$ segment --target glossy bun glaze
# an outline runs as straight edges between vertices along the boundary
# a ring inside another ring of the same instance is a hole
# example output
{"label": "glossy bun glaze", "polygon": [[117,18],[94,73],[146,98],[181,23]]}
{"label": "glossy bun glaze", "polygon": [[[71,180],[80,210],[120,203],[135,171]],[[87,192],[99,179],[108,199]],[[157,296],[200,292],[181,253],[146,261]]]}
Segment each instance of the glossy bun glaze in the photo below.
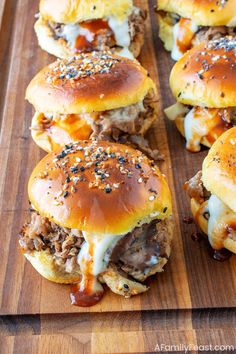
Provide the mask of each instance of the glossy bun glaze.
{"label": "glossy bun glaze", "polygon": [[236,106],[236,97],[235,93],[236,89],[236,38],[229,37],[225,37],[218,40],[214,40],[207,43],[203,43],[193,48],[184,55],[174,66],[171,72],[170,79],[170,84],[172,91],[178,102],[188,105],[215,108],[232,107]]}
{"label": "glossy bun glaze", "polygon": [[158,10],[162,10],[166,12],[170,12],[178,15],[182,17],[194,20],[197,25],[204,26],[236,26],[236,0],[172,0],[158,0]]}
{"label": "glossy bun glaze", "polygon": [[126,16],[130,14],[133,4],[132,0],[111,0],[113,1],[105,0],[72,0],[74,1],[62,0],[59,1],[55,0],[40,0],[40,13],[45,19],[61,23],[73,23],[80,22],[93,19],[103,18],[109,15],[112,15],[122,20]]}
{"label": "glossy bun glaze", "polygon": [[49,113],[76,114],[102,111],[114,109],[137,103],[138,101],[142,100],[149,90],[154,88],[154,82],[148,77],[147,72],[137,61],[124,58],[106,53],[96,52],[83,54],[64,60],[59,60],[48,66],[38,73],[28,86],[26,93],[26,97],[30,103],[32,103],[38,112]]}
{"label": "glossy bun glaze", "polygon": [[236,127],[235,127],[225,132],[213,145],[203,163],[202,176],[202,180],[204,185],[208,191],[215,195],[219,198],[230,208],[236,213],[236,144]]}
{"label": "glossy bun glaze", "polygon": [[81,141],[72,145],[68,146],[57,154],[49,154],[41,160],[34,170],[30,178],[28,187],[29,197],[34,208],[43,216],[47,217],[60,226],[100,234],[125,234],[137,226],[155,219],[165,220],[171,213],[171,199],[170,192],[165,179],[156,166],[146,157],[142,153],[123,145],[105,142]]}

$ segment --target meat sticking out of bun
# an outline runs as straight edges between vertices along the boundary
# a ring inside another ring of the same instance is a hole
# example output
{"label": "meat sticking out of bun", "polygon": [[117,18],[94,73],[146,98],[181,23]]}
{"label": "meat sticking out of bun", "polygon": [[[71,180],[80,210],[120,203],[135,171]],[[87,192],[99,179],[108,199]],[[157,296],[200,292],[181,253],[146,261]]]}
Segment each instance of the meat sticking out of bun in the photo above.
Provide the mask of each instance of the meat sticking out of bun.
{"label": "meat sticking out of bun", "polygon": [[142,282],[151,275],[162,271],[169,257],[172,234],[171,210],[172,208],[170,192],[165,178],[153,162],[140,152],[124,145],[109,142],[87,141],[81,141],[68,145],[56,153],[51,153],[44,157],[35,168],[29,180],[28,191],[32,208],[31,213],[31,221],[24,226],[20,234],[20,245],[23,252],[26,257],[40,274],[51,281],[70,284],[79,283],[78,288],[72,295],[72,302],[78,305],[85,306],[95,304],[103,294],[101,283],[106,283],[113,292],[127,297],[144,292],[148,287]]}
{"label": "meat sticking out of bun", "polygon": [[191,199],[191,209],[196,222],[202,230],[208,237],[210,244],[215,250],[219,250],[225,248],[236,254],[236,152],[235,148],[236,144],[236,126],[225,132],[213,145],[203,163],[202,170],[198,172],[195,176],[186,183],[185,187]]}
{"label": "meat sticking out of bun", "polygon": [[204,43],[193,48],[182,57],[174,66],[171,72],[170,79],[170,84],[173,94],[178,102],[165,110],[167,117],[175,122],[177,127],[181,133],[186,139],[186,147],[189,151],[196,152],[201,149],[201,144],[210,148],[216,139],[225,131],[235,125],[236,119],[236,37],[225,37]]}
{"label": "meat sticking out of bun", "polygon": [[115,55],[108,52],[92,52],[65,59],[59,59],[39,72],[31,82],[26,90],[26,97],[35,108],[36,112],[33,118],[31,127],[33,140],[43,149],[48,152],[54,151],[68,143],[79,140],[95,138],[101,140],[108,140],[123,143],[129,143],[137,146],[153,158],[157,158],[157,152],[149,149],[148,142],[144,139],[144,135],[153,123],[157,116],[155,90],[155,86],[147,72],[136,60],[132,60]]}
{"label": "meat sticking out of bun", "polygon": [[158,7],[159,36],[164,43],[166,50],[171,51],[172,60],[179,60],[186,51],[202,42],[207,42],[213,39],[217,39],[229,35],[236,36],[236,0],[158,0],[157,9]]}
{"label": "meat sticking out of bun", "polygon": [[133,58],[138,56],[144,43],[144,35],[146,12],[133,6],[133,1],[129,0],[89,0],[76,0],[72,1],[64,0],[57,1],[53,0],[40,0],[39,17],[35,24],[35,29],[38,39],[39,44],[42,49],[60,58],[66,58],[82,52],[88,52],[96,50],[110,50],[126,57]]}

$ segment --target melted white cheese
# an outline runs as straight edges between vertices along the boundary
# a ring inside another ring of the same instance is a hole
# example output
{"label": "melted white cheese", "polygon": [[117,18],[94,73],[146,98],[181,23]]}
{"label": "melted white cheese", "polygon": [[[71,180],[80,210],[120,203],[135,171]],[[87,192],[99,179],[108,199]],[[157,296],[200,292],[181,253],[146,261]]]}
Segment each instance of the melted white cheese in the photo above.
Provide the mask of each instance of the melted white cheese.
{"label": "melted white cheese", "polygon": [[116,44],[122,47],[129,47],[131,38],[130,37],[129,26],[128,17],[125,18],[124,21],[120,21],[120,20],[113,16],[110,16],[107,18],[109,27],[111,28],[114,34],[116,42]]}
{"label": "melted white cheese", "polygon": [[214,229],[218,227],[219,223],[219,219],[225,216],[230,213],[232,213],[232,210],[215,195],[212,194],[208,201],[208,208],[210,216],[209,215],[208,226],[208,235],[211,245],[213,241],[213,237]]}
{"label": "melted white cheese", "polygon": [[116,54],[121,55],[119,56],[125,57],[129,59],[135,59],[134,56],[131,51],[127,48],[122,48],[124,49],[118,50],[117,49]]}
{"label": "melted white cheese", "polygon": [[[105,259],[105,255],[108,250],[116,245],[116,243],[124,236],[112,235],[99,235],[91,234],[84,232],[83,233],[85,240],[82,246],[77,261],[80,266],[82,273],[86,274],[88,271],[88,262],[89,264],[89,270],[93,276],[97,276],[105,270],[108,264],[109,259]],[[90,254],[92,250],[92,255]]]}
{"label": "melted white cheese", "polygon": [[152,267],[157,264],[159,263],[159,257],[152,255],[149,261],[146,262],[147,266]]}
{"label": "melted white cheese", "polygon": [[[183,33],[184,29],[180,27],[180,21],[173,26],[173,31],[174,43],[173,48],[171,54],[172,59],[177,61],[178,60],[183,56],[184,52],[182,52],[178,45],[177,41],[181,33]],[[190,27],[189,29],[193,32],[191,33],[196,33],[198,29],[198,27],[193,20],[190,23]]]}
{"label": "melted white cheese", "polygon": [[77,37],[80,35],[84,36],[88,42],[92,42],[94,38],[94,34],[87,29],[82,27],[78,24],[68,24],[64,26],[62,33],[62,37],[65,38],[71,47],[74,47],[76,42]]}
{"label": "melted white cheese", "polygon": [[[220,109],[209,109],[207,108],[193,107],[186,116],[184,120],[184,124],[185,136],[187,141],[186,146],[188,150],[195,152],[200,151],[200,145],[203,137],[206,137],[208,140],[208,135],[212,136],[214,139],[222,133],[223,133],[223,129],[218,125],[222,124],[221,116],[219,110]],[[216,136],[214,134],[214,129],[218,127],[218,132],[215,132]]]}
{"label": "melted white cheese", "polygon": [[[196,119],[195,116],[195,112],[196,108],[194,106],[189,112],[186,116],[184,120],[184,125],[185,135],[187,143],[186,144],[186,148],[190,150],[190,151],[194,151],[196,152],[200,150],[200,146],[201,140],[203,136],[207,135],[208,131],[206,124],[201,124],[203,123],[202,119]],[[209,120],[209,118],[206,114],[205,119],[205,120]]]}
{"label": "melted white cheese", "polygon": [[[110,16],[106,18],[108,22],[109,27],[110,27],[114,34],[117,46],[124,48],[117,52],[120,56],[122,56],[133,59],[134,58],[132,54],[129,50],[130,43],[131,41],[129,25],[128,17],[121,21],[121,20],[114,16]],[[94,39],[94,34],[88,29],[82,27],[78,24],[68,24],[64,26],[62,33],[62,37],[65,38],[71,47],[74,47],[76,42],[77,37],[80,35],[84,36],[88,42],[92,42]]]}

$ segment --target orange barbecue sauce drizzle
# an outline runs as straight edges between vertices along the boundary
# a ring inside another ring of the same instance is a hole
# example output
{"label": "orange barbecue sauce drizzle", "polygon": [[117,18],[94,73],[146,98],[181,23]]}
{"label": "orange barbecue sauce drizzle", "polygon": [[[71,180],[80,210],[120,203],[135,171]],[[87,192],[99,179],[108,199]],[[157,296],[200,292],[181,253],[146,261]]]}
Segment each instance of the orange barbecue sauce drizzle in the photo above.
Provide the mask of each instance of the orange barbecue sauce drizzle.
{"label": "orange barbecue sauce drizzle", "polygon": [[98,303],[104,295],[104,291],[102,287],[93,274],[93,267],[94,263],[93,259],[94,255],[94,243],[90,241],[89,244],[89,259],[82,258],[83,265],[82,268],[82,278],[80,283],[71,286],[71,290],[70,297],[72,305],[84,307],[89,307],[94,305]]}
{"label": "orange barbecue sauce drizzle", "polygon": [[[194,141],[200,141],[204,136],[208,142],[212,144],[227,130],[232,127],[232,124],[223,119],[222,111],[225,109],[207,108],[195,107],[194,114],[194,120],[199,120],[199,126],[205,129],[206,134],[202,134],[201,132],[196,131],[192,131],[192,137],[188,144],[188,150],[194,151]],[[205,118],[208,114],[209,118]],[[229,111],[229,109],[226,110]]]}
{"label": "orange barbecue sauce drizzle", "polygon": [[235,237],[236,235],[236,221],[232,221],[226,225],[226,237],[230,234],[234,233]]}
{"label": "orange barbecue sauce drizzle", "polygon": [[217,116],[217,119],[215,119],[215,125],[206,136],[206,139],[212,144],[227,130],[231,128],[233,126],[232,123],[229,123],[222,119],[222,118],[219,113]]}
{"label": "orange barbecue sauce drizzle", "polygon": [[191,29],[191,27],[192,21],[188,19],[184,18],[181,18],[178,24],[179,24],[178,32],[178,36],[176,40],[177,45],[181,53],[183,53],[192,47],[191,46],[192,40],[195,34]]}
{"label": "orange barbecue sauce drizzle", "polygon": [[[92,131],[91,125],[88,124],[86,120],[79,117],[79,115],[71,114],[61,118],[54,117],[48,125],[44,126],[43,131],[43,135],[45,133],[52,145],[52,151],[58,147],[80,140],[84,140],[89,139],[90,135],[91,135]],[[92,119],[96,120],[95,114]],[[44,118],[44,116],[41,117]]]}
{"label": "orange barbecue sauce drizzle", "polygon": [[87,21],[80,23],[80,27],[84,28],[88,30],[93,34],[93,38],[94,38],[92,42],[88,41],[84,35],[78,35],[77,39],[76,40],[74,48],[76,52],[89,51],[93,50],[93,49],[95,45],[96,35],[97,35],[104,30],[108,30],[111,31],[111,36],[112,40],[115,40],[114,35],[106,20],[102,19],[94,19],[96,20]]}

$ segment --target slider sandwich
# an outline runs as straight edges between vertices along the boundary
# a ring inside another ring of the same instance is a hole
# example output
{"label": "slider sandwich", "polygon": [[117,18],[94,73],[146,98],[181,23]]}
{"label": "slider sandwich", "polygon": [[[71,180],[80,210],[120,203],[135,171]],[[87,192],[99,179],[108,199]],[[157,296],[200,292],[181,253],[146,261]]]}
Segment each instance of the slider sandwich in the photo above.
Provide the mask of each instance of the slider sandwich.
{"label": "slider sandwich", "polygon": [[209,40],[216,39],[229,35],[236,35],[236,0],[158,0],[158,11],[159,35],[164,44],[166,50],[171,51],[172,59],[176,60],[180,59],[183,54],[192,47],[202,42],[208,42]]}
{"label": "slider sandwich", "polygon": [[195,176],[186,183],[186,189],[191,199],[191,209],[196,222],[207,236],[213,249],[218,250],[225,248],[236,254],[236,126],[225,132],[213,145],[203,163],[202,170],[198,172]]}
{"label": "slider sandwich", "polygon": [[35,29],[38,39],[39,44],[43,50],[60,58],[65,58],[83,52],[88,52],[96,50],[110,50],[117,52],[121,55],[133,58],[138,56],[141,50],[144,40],[144,30],[146,13],[140,9],[133,6],[133,0],[88,0],[76,0],[72,1],[64,0],[57,1],[53,0],[41,0],[39,8],[39,17],[35,24]]}
{"label": "slider sandwich", "polygon": [[200,144],[210,147],[219,136],[225,131],[235,125],[236,119],[236,37],[225,37],[204,43],[193,48],[188,52],[176,63],[171,72],[170,79],[170,84],[173,94],[178,102],[165,110],[167,117],[175,122],[178,129],[186,139],[186,147],[189,151],[196,152],[201,149]]}
{"label": "slider sandwich", "polygon": [[54,151],[68,143],[83,139],[95,138],[101,140],[110,140],[115,142],[130,143],[139,147],[144,151],[152,154],[144,135],[151,126],[156,118],[155,87],[154,83],[148,76],[147,72],[137,61],[118,56],[105,52],[92,52],[65,59],[59,59],[39,72],[27,87],[26,97],[36,110],[31,126],[32,136],[37,145],[48,152]]}
{"label": "slider sandwich", "polygon": [[113,292],[128,297],[144,292],[148,289],[144,282],[147,277],[162,271],[169,257],[172,234],[171,209],[171,196],[166,180],[154,163],[139,151],[121,144],[95,141],[82,141],[66,145],[63,150],[46,155],[35,168],[29,180],[28,191],[31,204],[31,221],[25,224],[20,234],[20,244],[23,254],[43,277],[57,283],[78,284],[72,289],[71,298],[73,305],[90,306],[99,301],[103,294],[102,283],[106,283]]}

